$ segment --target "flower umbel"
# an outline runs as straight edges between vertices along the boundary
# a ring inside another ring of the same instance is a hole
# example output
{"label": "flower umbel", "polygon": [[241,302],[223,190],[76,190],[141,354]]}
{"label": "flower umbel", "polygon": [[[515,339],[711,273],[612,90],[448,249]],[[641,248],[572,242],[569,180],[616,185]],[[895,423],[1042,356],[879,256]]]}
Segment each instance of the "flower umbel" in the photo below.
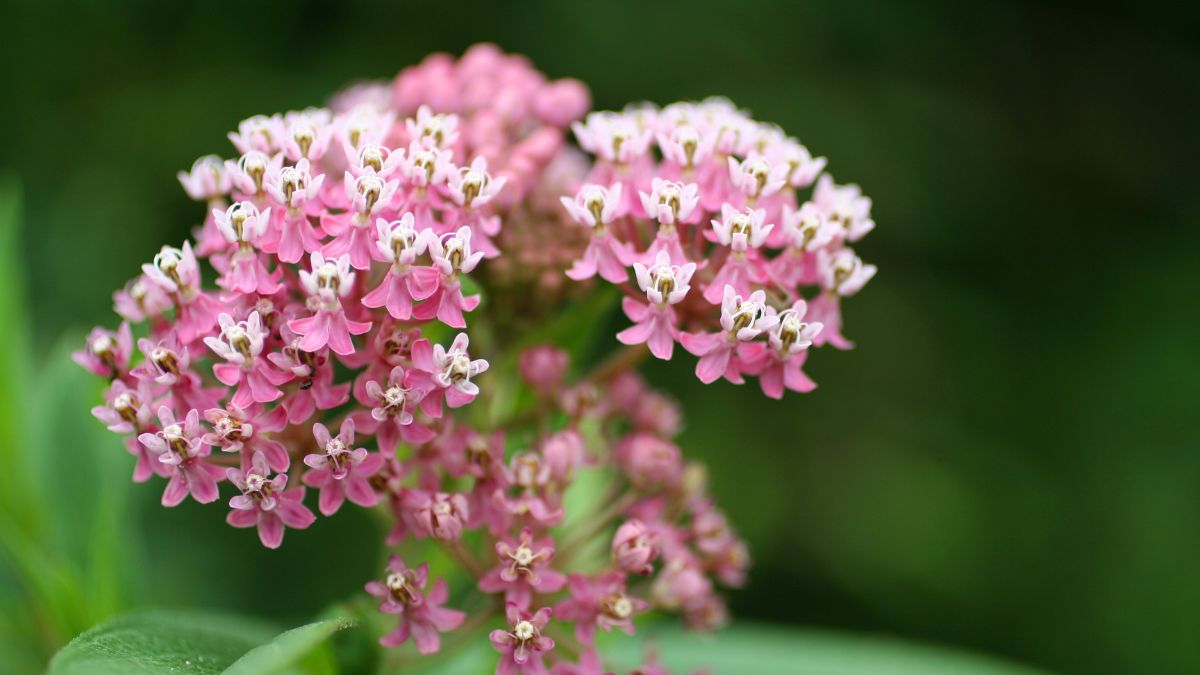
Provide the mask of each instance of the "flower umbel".
{"label": "flower umbel", "polygon": [[[676,342],[697,358],[696,376],[705,383],[755,378],[769,398],[816,387],[801,368],[813,347],[851,347],[842,333],[842,299],[857,294],[877,271],[849,248],[874,228],[870,202],[857,186],[836,184],[803,144],[720,99],[592,113],[587,89],[576,80],[549,80],[523,59],[480,44],[457,59],[438,53],[386,83],[359,84],[338,94],[327,107],[249,117],[230,133],[230,159],[204,156],[177,177],[203,220],[189,241],[161,248],[113,298],[119,328],[95,328],[73,359],[108,384],[94,416],[126,442],[137,482],[163,480],[162,505],[226,503],[228,525],[255,530],[264,547],[304,537],[351,503],[387,520],[379,539],[402,549],[414,567],[392,554],[382,577],[364,586],[390,620],[378,643],[426,654],[459,647],[487,625],[499,673],[605,673],[596,631],[633,634],[646,612],[677,613],[691,629],[714,629],[727,619],[719,588],[745,583],[748,550],[708,494],[704,470],[674,440],[682,427],[682,407],[635,372],[642,357],[674,358]],[[583,345],[615,304],[617,286],[628,325],[615,335],[626,347],[596,360]],[[451,561],[463,570],[431,581],[429,569]],[[643,672],[664,672],[652,657]],[[608,485],[595,494],[582,484]]]}

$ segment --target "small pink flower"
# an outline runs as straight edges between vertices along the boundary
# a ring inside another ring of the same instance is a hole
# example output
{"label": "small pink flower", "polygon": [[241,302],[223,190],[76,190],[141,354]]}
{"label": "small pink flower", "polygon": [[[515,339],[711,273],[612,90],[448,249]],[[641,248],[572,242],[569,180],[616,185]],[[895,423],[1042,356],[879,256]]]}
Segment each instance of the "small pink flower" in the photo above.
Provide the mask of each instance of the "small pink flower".
{"label": "small pink flower", "polygon": [[228,410],[220,408],[210,408],[205,411],[204,417],[212,426],[212,430],[204,436],[204,442],[228,453],[241,453],[244,467],[254,457],[262,455],[272,470],[279,472],[287,471],[290,463],[290,458],[283,444],[263,434],[282,431],[287,425],[286,410],[277,406],[268,413],[251,414],[231,403]]}
{"label": "small pink flower", "polygon": [[334,134],[330,110],[309,108],[303,111],[289,112],[284,115],[283,122],[284,133],[280,144],[286,157],[298,166],[301,161],[318,162],[325,153]]}
{"label": "small pink flower", "polygon": [[370,453],[364,448],[351,449],[354,443],[355,427],[353,420],[342,422],[338,437],[331,437],[326,427],[319,423],[313,425],[313,434],[318,444],[325,452],[306,455],[303,462],[311,469],[304,474],[303,480],[306,485],[320,489],[318,506],[323,515],[333,515],[347,498],[358,506],[371,507],[378,503],[378,496],[371,486],[368,479],[382,468],[383,458],[377,453]]}
{"label": "small pink flower", "polygon": [[385,387],[375,380],[368,381],[365,386],[366,400],[359,401],[370,407],[370,421],[375,424],[374,432],[381,452],[390,455],[395,453],[401,440],[408,444],[419,445],[434,439],[433,431],[415,420],[412,411],[427,393],[423,390],[407,386],[405,368],[396,365],[390,372]]}
{"label": "small pink flower", "polygon": [[399,180],[386,181],[372,172],[356,177],[349,171],[344,174],[344,188],[351,209],[339,214],[328,214],[321,217],[321,226],[333,239],[325,244],[321,252],[325,256],[335,260],[345,256],[353,268],[364,271],[370,267],[374,242],[373,217],[378,216],[391,201],[399,186]]}
{"label": "small pink flower", "polygon": [[[268,358],[278,369],[292,374],[299,383],[298,389],[282,401],[282,406],[287,410],[289,423],[298,424],[307,421],[316,410],[327,410],[340,406],[349,400],[350,384],[333,384],[333,366],[327,349],[309,353],[299,348],[300,338],[294,338],[281,351],[269,354]],[[284,327],[285,336],[290,335],[290,331]]]}
{"label": "small pink flower", "polygon": [[415,371],[414,384],[433,390],[421,400],[421,409],[434,418],[442,415],[442,399],[450,408],[457,408],[472,402],[479,392],[479,388],[471,379],[488,370],[489,363],[482,359],[472,359],[468,353],[469,339],[467,333],[458,333],[448,351],[439,344],[433,345],[426,339],[417,340],[412,346],[412,361]]}
{"label": "small pink flower", "polygon": [[817,283],[816,252],[831,245],[840,233],[838,224],[827,221],[815,205],[808,201],[796,211],[786,204],[782,208],[782,230],[777,244],[786,246],[786,250],[769,263],[772,278],[786,286],[793,287],[799,284]]}
{"label": "small pink flower", "polygon": [[454,145],[458,137],[458,116],[451,114],[445,114],[433,113],[429,105],[421,105],[417,110],[415,118],[405,118],[405,127],[410,142],[421,148],[447,148]]}
{"label": "small pink flower", "polygon": [[224,162],[215,155],[207,155],[196,159],[189,172],[178,172],[177,177],[188,196],[197,201],[203,201],[210,202],[220,198],[229,193],[232,187],[231,177],[225,168]]}
{"label": "small pink flower", "polygon": [[493,179],[487,172],[487,160],[481,156],[472,161],[470,167],[462,167],[448,175],[447,184],[451,200],[461,207],[472,209],[479,208],[490,202],[502,188],[507,180],[503,177]]}
{"label": "small pink flower", "polygon": [[404,150],[395,152],[374,142],[360,143],[356,148],[345,144],[343,148],[350,172],[357,176],[372,174],[386,179],[394,173],[404,159]]}
{"label": "small pink flower", "polygon": [[612,543],[612,557],[617,568],[626,572],[643,576],[649,575],[653,570],[652,562],[658,557],[660,552],[655,534],[639,519],[630,519],[623,523],[617,530]]}
{"label": "small pink flower", "polygon": [[425,252],[432,234],[427,231],[417,232],[414,227],[414,218],[412,212],[406,212],[399,220],[390,222],[381,218],[376,221],[378,239],[376,243],[377,258],[391,264],[385,277],[375,289],[363,297],[362,304],[369,308],[386,307],[391,317],[404,321],[412,318],[414,300],[424,299],[434,292],[434,288],[416,288],[413,264],[418,257]]}
{"label": "small pink flower", "polygon": [[225,477],[223,469],[203,461],[212,451],[203,441],[203,430],[199,423],[199,411],[192,409],[181,423],[177,421],[173,412],[166,406],[159,408],[158,417],[163,430],[153,433],[141,433],[137,439],[151,452],[158,455],[158,461],[166,467],[165,472],[170,477],[162,498],[162,505],[170,507],[178,505],[189,493],[199,503],[205,504],[216,500],[219,495],[217,482]]}
{"label": "small pink flower", "polygon": [[[433,143],[424,143],[419,139],[413,141],[409,148],[409,152],[400,166],[400,171],[412,190],[428,190],[429,188],[446,185],[450,177],[455,171],[451,151],[438,147]],[[422,136],[422,139],[435,138],[436,134]]]}
{"label": "small pink flower", "polygon": [[229,133],[228,138],[240,152],[258,151],[263,153],[272,154],[279,149],[278,142],[282,129],[282,119],[278,116],[256,115],[239,122],[238,131]]}
{"label": "small pink flower", "polygon": [[612,283],[623,283],[628,277],[626,268],[635,256],[628,245],[616,238],[607,226],[622,215],[622,183],[615,183],[606,189],[600,185],[586,184],[577,192],[575,198],[561,197],[561,202],[573,220],[581,225],[593,228],[592,235],[582,258],[576,261],[566,273],[569,278],[579,281],[598,275]]}
{"label": "small pink flower", "polygon": [[758,250],[772,230],[773,225],[763,225],[765,210],[761,209],[739,212],[727,204],[722,207],[722,220],[712,220],[712,236],[718,243],[730,247],[730,253],[705,289],[704,298],[714,304],[721,304],[724,286],[732,286],[736,293],[744,297],[751,293],[752,284],[763,284],[767,279],[767,267]]}
{"label": "small pink flower", "polygon": [[788,167],[787,184],[795,188],[805,188],[811,185],[826,166],[828,160],[824,157],[814,158],[806,147],[793,138],[784,138],[775,144],[776,150],[772,159]]}
{"label": "small pink flower", "polygon": [[120,290],[113,293],[113,301],[114,311],[127,321],[140,322],[159,316],[172,306],[172,302],[161,286],[152,282],[143,274],[138,276],[131,280]]}
{"label": "small pink flower", "polygon": [[275,206],[272,226],[260,247],[264,251],[276,254],[281,262],[291,264],[299,262],[304,256],[322,248],[321,237],[308,218],[321,212],[322,207],[319,196],[326,177],[322,174],[312,177],[308,159],[301,159],[293,166],[283,167],[268,176],[266,182],[266,189]]}
{"label": "small pink flower", "polygon": [[278,387],[292,379],[291,374],[274,369],[266,358],[261,357],[265,339],[268,335],[258,311],[252,311],[246,321],[237,322],[228,314],[223,313],[218,316],[221,332],[219,337],[206,337],[204,343],[227,362],[213,365],[214,376],[225,385],[238,387],[232,399],[232,404],[240,408],[248,408],[251,404],[272,402],[283,396]]}
{"label": "small pink flower", "polygon": [[366,591],[382,601],[378,609],[385,613],[399,615],[399,623],[393,631],[381,637],[379,643],[386,647],[396,647],[406,642],[410,636],[414,639],[418,652],[422,654],[433,654],[440,650],[440,633],[456,629],[463,623],[465,616],[463,612],[441,606],[448,600],[448,588],[444,579],[437,579],[426,596],[424,591],[428,582],[428,564],[424,563],[414,569],[408,568],[399,556],[393,555],[389,559],[386,578],[383,582],[373,581],[366,584]]}
{"label": "small pink flower", "polygon": [[261,150],[251,149],[241,150],[242,154],[236,161],[230,160],[225,162],[226,170],[230,176],[233,186],[232,194],[239,198],[257,198],[265,195],[264,186],[265,177],[272,165],[281,165],[283,158],[281,153],[274,159]]}
{"label": "small pink flower", "polygon": [[854,243],[874,229],[875,224],[870,215],[872,203],[870,198],[863,196],[860,188],[856,185],[835,186],[832,176],[825,174],[819,180],[813,194],[812,202],[830,222],[840,226],[842,238]]}
{"label": "small pink flower", "polygon": [[623,298],[622,306],[626,314],[636,325],[617,333],[617,339],[624,344],[630,345],[647,343],[652,354],[659,359],[670,360],[677,334],[675,313],[671,306],[683,300],[690,288],[688,284],[696,268],[695,263],[687,263],[681,266],[672,265],[666,251],[660,251],[654,264],[648,268],[639,262],[634,264],[635,276],[641,289],[646,293],[650,304],[642,304],[628,297]]}
{"label": "small pink flower", "polygon": [[193,409],[204,410],[218,405],[227,391],[222,387],[204,388],[198,374],[190,369],[190,354],[188,347],[180,345],[173,330],[156,342],[147,338],[138,339],[138,346],[145,357],[140,365],[129,373],[136,379],[167,388],[170,394],[171,407],[177,409]]}
{"label": "small pink flower", "polygon": [[113,332],[99,327],[93,329],[87,338],[85,349],[73,352],[71,359],[96,375],[110,379],[115,379],[122,376],[128,372],[133,345],[131,328],[127,322],[122,322],[117,331]]}
{"label": "small pink flower", "polygon": [[227,470],[227,479],[243,493],[230,499],[229,505],[232,510],[227,517],[227,522],[232,526],[242,528],[256,525],[261,542],[268,548],[277,549],[282,542],[285,526],[295,529],[305,529],[315,521],[315,516],[303,504],[304,487],[286,491],[288,476],[281,473],[271,478],[268,463],[262,452],[256,450],[246,471],[233,468]]}
{"label": "small pink flower", "polygon": [[589,183],[582,186],[573,199],[566,196],[560,197],[560,201],[572,219],[579,224],[599,231],[622,215],[621,211],[622,201],[621,197],[622,189],[621,183],[615,183],[606,188],[603,186]]}
{"label": "small pink flower", "polygon": [[218,304],[209,296],[202,292],[199,265],[189,243],[185,241],[181,248],[163,246],[152,262],[141,266],[146,278],[161,288],[174,299],[177,313],[175,325],[180,342],[188,345],[197,337],[206,334],[217,320]]}
{"label": "small pink flower", "polygon": [[417,523],[425,535],[441,541],[456,541],[461,538],[463,529],[470,516],[470,512],[466,498],[461,494],[436,493],[425,494],[411,490],[405,504],[413,514]]}
{"label": "small pink flower", "polygon": [[764,348],[759,344],[760,350],[756,356],[744,358],[748,372],[758,375],[762,392],[772,398],[781,399],[785,388],[801,393],[811,391],[816,385],[802,370],[809,348],[823,331],[823,324],[819,322],[806,323],[802,320],[805,316],[807,305],[804,300],[797,300],[792,306],[779,314],[778,324],[768,335],[768,345]]}
{"label": "small pink flower", "polygon": [[493,503],[511,516],[546,527],[557,525],[563,519],[565,512],[558,497],[551,494],[551,466],[545,462],[540,453],[533,451],[526,451],[515,453],[504,472],[507,486],[517,489],[516,495],[507,495],[503,490],[493,493]]}
{"label": "small pink flower", "polygon": [[[418,271],[416,286],[427,299],[413,311],[413,318],[427,320],[435,318],[453,328],[466,328],[463,313],[473,311],[480,301],[480,295],[463,297],[459,275],[470,273],[484,256],[483,251],[473,251],[471,243],[472,232],[470,227],[462,226],[456,232],[437,237],[428,237],[428,249],[433,261],[432,272],[427,268]],[[431,286],[434,290],[429,292]]]}
{"label": "small pink flower", "polygon": [[819,346],[827,342],[840,349],[850,349],[854,344],[843,336],[841,330],[842,322],[840,306],[840,298],[856,294],[876,273],[876,266],[864,264],[850,249],[841,249],[832,253],[822,249],[817,252],[817,266],[819,280],[824,291],[809,303],[808,312],[814,323],[822,323],[823,329],[814,337],[814,344]]}
{"label": "small pink flower", "polygon": [[609,162],[620,164],[631,164],[647,156],[653,137],[652,127],[639,125],[634,114],[603,111],[589,113],[583,123],[577,122],[572,123],[572,129],[581,147],[585,150]]}
{"label": "small pink flower", "polygon": [[496,669],[496,675],[543,674],[546,670],[543,660],[543,653],[552,650],[556,644],[553,639],[543,636],[542,632],[550,619],[552,611],[549,607],[542,608],[532,613],[523,610],[514,603],[506,603],[506,616],[510,629],[506,631],[499,629],[492,631],[489,637],[495,648],[502,654]]}
{"label": "small pink flower", "polygon": [[694,183],[684,183],[655,178],[652,182],[652,190],[649,194],[645,192],[639,192],[642,208],[648,217],[655,220],[661,225],[674,225],[684,223],[692,223],[699,219],[700,212],[695,209],[699,204],[699,186]]}
{"label": "small pink flower", "polygon": [[252,202],[243,201],[234,203],[225,210],[213,209],[212,214],[218,230],[232,250],[225,256],[213,256],[212,261],[223,273],[217,284],[228,290],[240,294],[255,293],[268,296],[276,293],[283,287],[277,282],[282,273],[280,269],[274,276],[266,269],[266,256],[260,256],[258,249],[268,232],[270,225],[270,207],[261,212]]}
{"label": "small pink flower", "polygon": [[739,163],[733,156],[727,159],[730,179],[735,187],[739,190],[751,201],[770,196],[778,192],[786,184],[789,168],[786,164],[773,165],[767,158],[760,155],[752,154]]}
{"label": "small pink flower", "polygon": [[704,384],[712,383],[723,376],[734,383],[742,383],[743,364],[736,359],[737,348],[775,326],[779,319],[766,304],[766,294],[761,288],[745,299],[736,293],[731,285],[725,285],[721,308],[721,332],[707,333],[684,333],[680,335],[681,344],[691,353],[700,357],[696,367],[696,375]]}
{"label": "small pink flower", "polygon": [[309,305],[315,309],[312,315],[290,321],[287,327],[303,337],[297,346],[304,351],[315,352],[328,345],[333,352],[343,356],[353,354],[355,350],[350,335],[362,335],[371,329],[371,322],[360,322],[349,319],[345,313],[339,298],[348,295],[353,289],[355,273],[350,271],[350,257],[346,254],[335,260],[325,258],[321,252],[313,252],[310,257],[311,271],[299,271],[301,283],[309,296]]}
{"label": "small pink flower", "polygon": [[507,537],[502,538],[496,545],[495,549],[499,558],[499,564],[480,577],[478,588],[485,593],[505,593],[506,602],[527,610],[534,592],[547,594],[559,591],[566,583],[566,576],[548,567],[554,552],[553,540],[547,536],[535,541],[530,528],[523,528],[517,540]]}
{"label": "small pink flower", "polygon": [[138,382],[136,388],[129,387],[124,381],[115,380],[105,394],[105,405],[92,408],[92,414],[106,425],[109,430],[122,435],[135,434],[126,440],[127,449],[137,458],[133,476],[134,482],[145,482],[153,474],[167,475],[167,466],[159,462],[150,448],[138,441],[137,436],[144,432],[153,431],[152,397],[149,386],[146,382]]}
{"label": "small pink flower", "polygon": [[571,597],[560,602],[554,608],[555,615],[563,620],[575,622],[575,635],[581,644],[592,645],[597,627],[609,633],[616,627],[628,635],[635,634],[633,616],[648,609],[650,604],[644,600],[627,594],[624,573],[618,571],[605,574],[593,579],[581,574],[571,574],[567,582]]}

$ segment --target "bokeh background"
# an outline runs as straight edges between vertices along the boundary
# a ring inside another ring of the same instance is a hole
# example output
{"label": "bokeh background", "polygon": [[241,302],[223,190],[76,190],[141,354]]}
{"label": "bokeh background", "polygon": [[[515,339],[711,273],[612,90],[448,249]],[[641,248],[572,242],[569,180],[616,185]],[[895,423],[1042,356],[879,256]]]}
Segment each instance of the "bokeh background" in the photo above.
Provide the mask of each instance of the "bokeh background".
{"label": "bokeh background", "polygon": [[[827,156],[836,179],[860,183],[874,200],[878,229],[857,248],[882,271],[846,309],[855,352],[820,351],[809,362],[819,390],[777,403],[725,384],[701,387],[684,361],[646,368],[687,406],[684,451],[711,464],[713,490],[751,545],[756,562],[749,587],[731,596],[735,615],[770,622],[879,633],[955,645],[1067,672],[1200,672],[1200,346],[1196,112],[1200,109],[1200,22],[1161,2],[1112,7],[992,3],[629,2],[431,3],[203,3],[6,1],[0,15],[0,171],[7,197],[20,197],[19,262],[3,279],[23,291],[28,314],[0,318],[5,333],[26,325],[35,363],[8,364],[38,381],[73,377],[51,363],[93,323],[111,324],[110,294],[165,242],[179,241],[200,215],[173,177],[202,153],[232,153],[223,135],[246,115],[307,107],[356,78],[386,78],[434,50],[456,52],[481,39],[527,55],[550,76],[575,76],[590,84],[597,108],[725,94]],[[78,535],[40,514],[48,550],[78,556],[99,546],[131,590],[111,607],[153,603],[225,607],[289,621],[303,620],[374,573],[374,525],[349,512],[270,553],[190,502],[170,512],[157,507],[157,489],[127,485],[128,457],[96,458],[89,389],[40,397],[34,413],[54,422],[15,452],[55,458],[48,470],[63,523],[100,494],[108,529]],[[10,642],[53,641],[15,613],[4,618]],[[36,593],[5,582],[0,601]],[[127,546],[124,530],[143,534]]]}

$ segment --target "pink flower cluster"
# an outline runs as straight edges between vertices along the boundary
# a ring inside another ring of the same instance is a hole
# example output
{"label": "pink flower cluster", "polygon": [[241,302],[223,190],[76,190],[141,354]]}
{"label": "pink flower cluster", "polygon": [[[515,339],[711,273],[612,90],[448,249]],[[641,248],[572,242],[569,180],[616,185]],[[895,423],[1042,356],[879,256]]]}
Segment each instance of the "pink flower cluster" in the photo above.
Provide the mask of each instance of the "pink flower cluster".
{"label": "pink flower cluster", "polygon": [[[746,548],[708,496],[703,466],[687,462],[673,439],[682,428],[679,407],[633,371],[644,349],[629,347],[590,367],[536,336],[544,312],[515,316],[512,308],[531,307],[526,275],[488,273],[516,253],[502,248],[517,241],[542,264],[579,257],[566,275],[579,280],[596,274],[627,289],[623,310],[635,324],[617,337],[668,359],[677,340],[700,357],[701,380],[758,375],[768,395],[812,387],[800,369],[809,344],[847,345],[838,328],[838,298],[853,294],[873,273],[846,246],[870,230],[869,200],[822,177],[811,201],[797,207],[793,189],[811,184],[825,165],[798,144],[719,101],[593,114],[574,128],[581,145],[599,157],[593,167],[565,143],[566,128],[588,111],[588,92],[576,80],[549,81],[523,59],[482,44],[458,59],[436,54],[390,83],[359,85],[339,95],[331,107],[248,118],[230,136],[237,158],[204,157],[178,179],[207,212],[192,241],[162,248],[113,299],[123,321],[115,332],[97,327],[74,359],[111,384],[93,414],[123,439],[136,460],[134,481],[164,478],[163,506],[227,499],[229,525],[256,529],[265,547],[280,547],[286,528],[305,529],[350,503],[385,513],[392,523],[387,545],[439,547],[461,563],[487,607],[470,615],[449,606],[449,585],[393,554],[382,578],[365,586],[396,623],[379,641],[390,648],[412,641],[422,655],[443,649],[443,635],[503,621],[488,637],[500,656],[496,673],[605,673],[594,643],[597,630],[633,633],[638,616],[649,611],[677,612],[690,627],[709,629],[726,621],[718,586],[739,587],[749,566]],[[567,513],[567,496],[589,472],[608,484],[576,513]],[[592,228],[591,243],[572,248],[568,218]],[[550,197],[586,180],[564,214]],[[798,289],[806,285],[822,289],[807,306]]]}
{"label": "pink flower cluster", "polygon": [[[843,349],[853,346],[842,334],[841,298],[854,294],[875,275],[876,267],[863,263],[850,247],[875,227],[870,215],[871,201],[854,185],[838,185],[824,172],[826,158],[814,158],[807,148],[775,126],[756,121],[724,99],[711,99],[698,103],[680,102],[658,109],[645,104],[617,112],[594,112],[572,127],[580,145],[597,159],[575,196],[561,199],[574,222],[592,231],[589,245],[567,274],[578,281],[598,276],[624,290],[623,310],[634,324],[616,335],[623,344],[646,344],[656,358],[671,359],[677,342],[698,358],[695,375],[706,384],[722,378],[740,385],[746,375],[758,376],[764,394],[781,399],[785,389],[806,393],[816,386],[802,371],[809,346],[827,343]],[[808,200],[800,203],[796,193],[816,184]]]}

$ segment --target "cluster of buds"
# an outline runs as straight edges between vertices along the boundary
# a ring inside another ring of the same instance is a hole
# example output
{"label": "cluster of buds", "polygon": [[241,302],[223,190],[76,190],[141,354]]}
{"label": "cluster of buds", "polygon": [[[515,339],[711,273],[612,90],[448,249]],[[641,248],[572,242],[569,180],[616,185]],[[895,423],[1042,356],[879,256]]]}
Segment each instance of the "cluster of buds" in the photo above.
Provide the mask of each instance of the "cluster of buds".
{"label": "cluster of buds", "polygon": [[[523,60],[484,44],[458,59],[435,55],[386,84],[357,85],[336,97],[331,107],[248,118],[231,135],[237,159],[201,158],[178,179],[208,213],[190,241],[162,248],[114,298],[118,330],[95,329],[74,359],[110,384],[94,415],[120,436],[136,459],[133,480],[165,479],[163,506],[228,499],[227,523],[256,530],[263,546],[279,548],[287,528],[303,530],[349,503],[384,513],[391,523],[387,546],[438,547],[458,561],[485,602],[471,616],[450,606],[447,579],[431,580],[426,562],[411,567],[397,555],[366,589],[398,623],[379,640],[387,648],[411,642],[422,655],[440,651],[444,632],[468,634],[492,621],[498,673],[604,673],[594,642],[597,630],[631,633],[643,612],[676,612],[693,629],[715,629],[727,616],[718,588],[741,586],[750,560],[745,546],[708,495],[704,467],[687,461],[673,440],[682,427],[678,405],[649,386],[633,369],[646,350],[666,359],[677,340],[701,357],[701,379],[758,374],[768,394],[804,387],[799,365],[810,343],[845,344],[836,328],[837,298],[854,292],[872,273],[844,246],[869,230],[868,203],[854,189],[821,182],[812,201],[798,208],[789,188],[811,184],[824,165],[800,146],[719,102],[591,116],[575,129],[582,146],[600,156],[594,167],[565,142],[566,130],[588,107],[588,92],[575,80],[549,81]],[[599,275],[628,289],[623,309],[637,324],[618,336],[628,347],[592,366],[537,338],[538,315],[523,324],[510,310],[529,301],[528,277],[485,272],[513,255],[511,242],[521,242],[559,278]],[[568,496],[589,473],[609,488],[567,514]],[[816,282],[825,292],[810,304],[825,323],[804,323],[805,305],[795,288]],[[677,326],[705,326],[707,303],[721,304],[720,331],[684,333]],[[595,229],[572,248],[572,219]],[[647,249],[635,246],[651,220],[659,230]],[[562,192],[586,181],[576,200],[555,201]],[[718,214],[710,233],[698,225],[703,214]],[[764,246],[785,249],[772,261],[761,252]],[[663,160],[650,156],[650,139],[657,139]],[[627,285],[630,264],[641,294]],[[705,241],[720,250],[704,259]]]}
{"label": "cluster of buds", "polygon": [[[722,378],[740,385],[747,375],[758,376],[764,394],[780,399],[786,389],[805,393],[816,386],[802,371],[809,346],[827,343],[845,349],[853,345],[841,334],[841,298],[855,294],[875,273],[875,266],[864,264],[850,247],[875,227],[870,215],[871,201],[854,185],[837,185],[825,171],[826,158],[814,158],[807,148],[775,126],[755,121],[724,99],[710,99],[699,103],[681,102],[658,109],[645,104],[617,112],[594,112],[572,127],[580,145],[595,156],[595,163],[575,197],[562,197],[563,205],[576,223],[591,230],[591,242],[567,274],[578,281],[598,276],[625,291],[623,310],[634,325],[616,335],[623,344],[646,344],[656,358],[671,359],[677,342],[698,358],[695,375],[706,384]],[[800,204],[797,193],[815,185],[808,200]]]}

